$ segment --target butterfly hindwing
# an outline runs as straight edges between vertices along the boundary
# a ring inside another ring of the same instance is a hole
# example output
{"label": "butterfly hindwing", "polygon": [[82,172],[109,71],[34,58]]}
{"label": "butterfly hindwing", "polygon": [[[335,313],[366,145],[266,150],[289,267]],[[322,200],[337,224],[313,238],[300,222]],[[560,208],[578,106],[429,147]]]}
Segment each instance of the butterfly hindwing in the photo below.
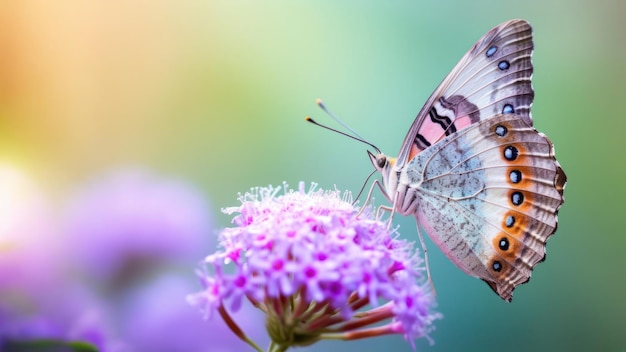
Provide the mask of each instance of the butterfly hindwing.
{"label": "butterfly hindwing", "polygon": [[557,211],[562,204],[565,176],[554,156],[552,144],[546,137],[527,124],[522,116],[507,114],[481,121],[459,132],[444,138],[412,159],[405,169],[408,186],[416,190],[418,207],[415,216],[433,240],[452,261],[468,274],[483,279],[505,300],[510,300],[513,289],[530,278],[533,267],[544,259],[546,239],[557,229]]}

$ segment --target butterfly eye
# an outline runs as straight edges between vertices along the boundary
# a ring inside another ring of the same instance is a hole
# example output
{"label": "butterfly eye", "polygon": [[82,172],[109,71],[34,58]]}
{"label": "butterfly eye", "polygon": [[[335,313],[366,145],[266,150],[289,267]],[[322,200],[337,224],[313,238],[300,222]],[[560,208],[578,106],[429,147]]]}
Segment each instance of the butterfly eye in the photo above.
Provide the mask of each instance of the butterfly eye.
{"label": "butterfly eye", "polygon": [[385,156],[381,155],[379,157],[378,155],[376,162],[378,167],[382,169],[383,168],[386,166],[387,162],[387,158]]}

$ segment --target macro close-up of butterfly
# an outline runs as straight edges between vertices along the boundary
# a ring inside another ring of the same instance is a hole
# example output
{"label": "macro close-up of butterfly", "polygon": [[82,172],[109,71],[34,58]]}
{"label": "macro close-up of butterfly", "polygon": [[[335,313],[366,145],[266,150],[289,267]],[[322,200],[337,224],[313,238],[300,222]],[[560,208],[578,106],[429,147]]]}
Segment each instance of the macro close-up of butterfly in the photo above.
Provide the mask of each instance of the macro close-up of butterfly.
{"label": "macro close-up of butterfly", "polygon": [[318,1],[166,1],[157,3],[65,0],[58,2],[14,1],[2,8],[0,87],[0,352],[72,350],[332,352],[427,351],[626,351],[623,257],[626,244],[621,217],[625,197],[626,157],[620,153],[626,122],[615,109],[626,87],[625,2],[524,1],[374,1],[366,2]]}
{"label": "macro close-up of butterfly", "polygon": [[528,281],[535,266],[545,259],[546,241],[557,230],[557,213],[564,201],[563,192],[566,182],[566,175],[555,158],[553,145],[547,137],[533,127],[530,111],[534,96],[531,80],[533,44],[531,25],[523,20],[510,20],[490,30],[471,48],[435,90],[420,111],[411,126],[395,159],[376,150],[376,154],[368,152],[373,165],[382,175],[381,190],[392,205],[393,212],[415,217],[419,231],[423,230],[453,263],[466,273],[483,280],[504,300],[511,301],[514,288]]}

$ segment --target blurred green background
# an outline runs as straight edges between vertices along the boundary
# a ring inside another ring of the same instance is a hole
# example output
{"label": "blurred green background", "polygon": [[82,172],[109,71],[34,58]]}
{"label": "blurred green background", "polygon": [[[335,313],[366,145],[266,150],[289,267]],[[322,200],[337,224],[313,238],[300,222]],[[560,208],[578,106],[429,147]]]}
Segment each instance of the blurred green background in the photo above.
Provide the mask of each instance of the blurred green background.
{"label": "blurred green background", "polygon": [[[626,88],[626,3],[618,0],[586,1],[280,1],[70,1],[42,2],[32,1],[0,3],[0,163],[20,170],[53,194],[61,195],[72,185],[119,165],[140,165],[190,180],[200,186],[214,207],[219,226],[228,226],[228,217],[217,214],[219,208],[236,204],[236,194],[259,185],[316,181],[323,187],[358,191],[371,168],[363,145],[304,123],[305,114],[327,122],[314,100],[321,97],[342,119],[390,155],[396,153],[410,123],[431,92],[472,44],[489,29],[511,18],[525,18],[533,25],[535,37],[534,118],[536,127],[554,141],[558,159],[569,177],[565,204],[560,213],[558,233],[549,240],[547,261],[538,266],[530,283],[517,288],[513,303],[504,303],[483,283],[460,272],[429,241],[431,270],[438,293],[438,310],[445,315],[432,334],[435,346],[418,340],[418,350],[523,350],[626,350],[625,318],[626,239],[619,226],[624,208],[626,166],[622,143],[626,121],[620,107]],[[412,350],[399,336],[352,343],[321,343],[311,350]],[[413,219],[396,217],[402,235],[416,239]]]}

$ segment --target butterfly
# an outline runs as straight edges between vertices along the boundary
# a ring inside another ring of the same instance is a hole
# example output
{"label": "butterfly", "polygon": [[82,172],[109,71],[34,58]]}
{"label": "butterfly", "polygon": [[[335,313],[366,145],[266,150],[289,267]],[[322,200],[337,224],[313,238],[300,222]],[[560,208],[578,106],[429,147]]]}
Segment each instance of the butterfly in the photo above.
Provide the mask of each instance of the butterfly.
{"label": "butterfly", "polygon": [[510,302],[515,287],[528,281],[535,266],[545,259],[546,240],[556,231],[558,210],[562,206],[566,176],[555,157],[553,143],[533,126],[530,111],[534,93],[531,82],[533,42],[531,25],[523,20],[510,20],[490,30],[471,48],[431,95],[410,127],[397,157],[392,158],[382,153],[368,153],[374,166],[382,175],[382,191],[392,205],[393,212],[414,216],[418,225],[454,264],[469,275],[482,279],[503,299]]}

